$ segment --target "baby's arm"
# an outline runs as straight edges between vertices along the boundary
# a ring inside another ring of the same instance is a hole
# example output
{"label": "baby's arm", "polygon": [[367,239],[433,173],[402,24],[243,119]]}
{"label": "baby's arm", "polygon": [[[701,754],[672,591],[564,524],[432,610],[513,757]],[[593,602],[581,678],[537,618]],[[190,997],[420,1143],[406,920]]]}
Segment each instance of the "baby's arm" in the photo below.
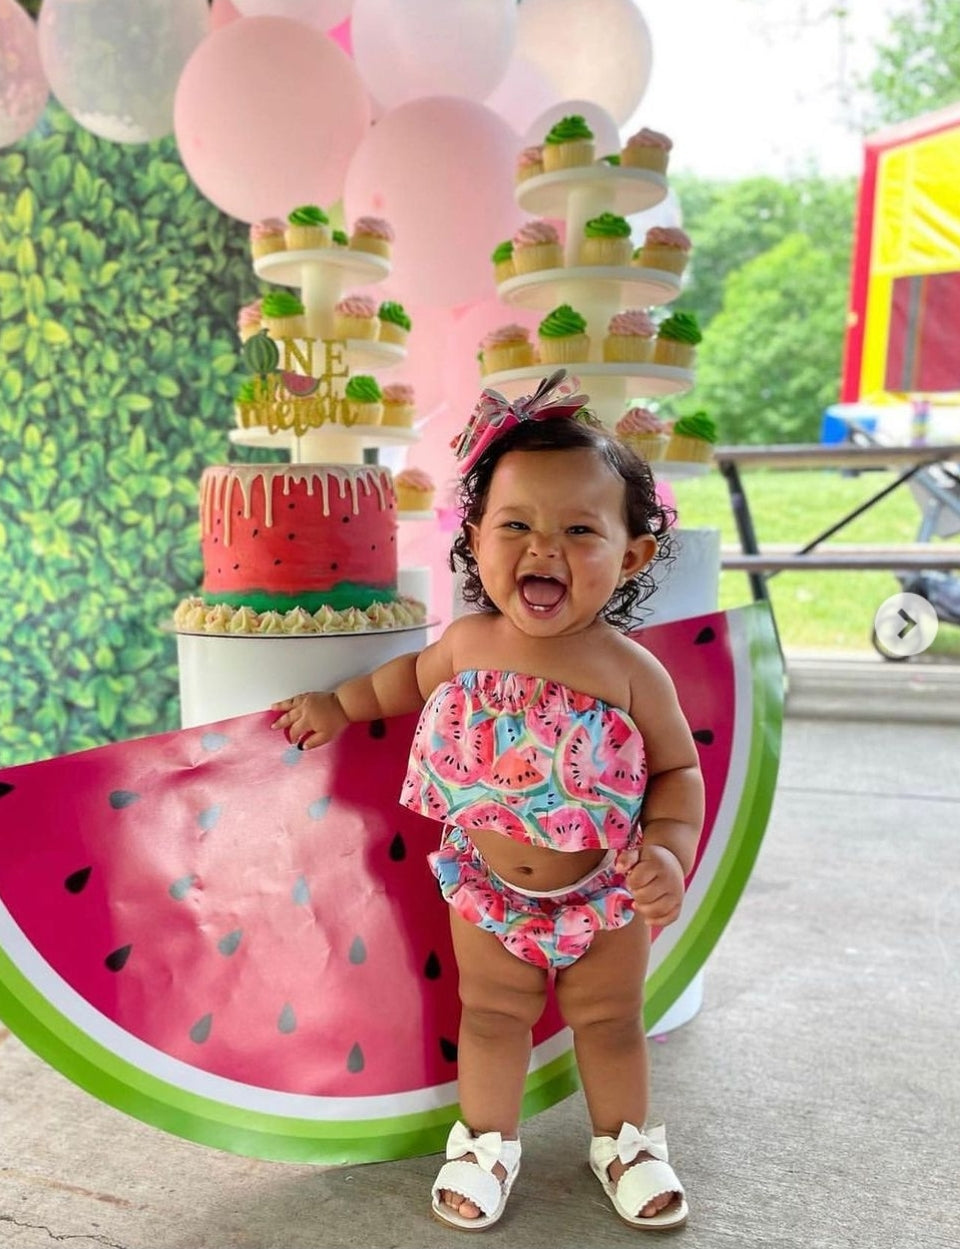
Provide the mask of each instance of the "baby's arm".
{"label": "baby's arm", "polygon": [[445,678],[451,666],[449,641],[446,632],[438,641],[422,651],[405,654],[387,662],[372,672],[348,679],[331,691],[304,693],[272,704],[272,709],[284,712],[273,724],[272,728],[285,730],[288,737],[302,749],[312,749],[332,741],[351,723],[392,717],[419,710],[430,691]]}
{"label": "baby's arm", "polygon": [[627,883],[634,895],[637,911],[648,924],[660,926],[673,922],[679,915],[684,893],[684,879],[692,869],[704,817],[704,792],[696,745],[680,708],[673,682],[664,668],[646,652],[641,653],[631,684],[631,715],[643,734],[649,775],[642,808],[643,843],[639,852],[628,852],[620,858],[621,869],[628,868]]}

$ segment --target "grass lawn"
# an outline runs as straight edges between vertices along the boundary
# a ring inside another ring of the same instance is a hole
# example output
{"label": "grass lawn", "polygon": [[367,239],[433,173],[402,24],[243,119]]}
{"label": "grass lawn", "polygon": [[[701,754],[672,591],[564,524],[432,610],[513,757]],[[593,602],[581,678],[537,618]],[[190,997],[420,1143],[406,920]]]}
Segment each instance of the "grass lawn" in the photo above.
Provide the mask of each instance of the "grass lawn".
{"label": "grass lawn", "polygon": [[[776,573],[768,583],[783,646],[786,650],[872,652],[870,640],[874,612],[886,598],[902,589],[891,572],[791,572]],[[846,477],[836,470],[753,471],[743,474],[759,544],[803,546],[846,512],[893,480],[891,473],[874,471]],[[915,542],[921,511],[907,487],[901,487],[831,539],[832,543],[895,545]],[[719,527],[723,545],[739,546],[724,479],[716,469],[705,476],[674,482],[681,528]],[[745,573],[729,571],[721,574],[720,607],[727,608],[751,601],[749,582]],[[960,656],[960,627],[942,623],[929,655]]]}

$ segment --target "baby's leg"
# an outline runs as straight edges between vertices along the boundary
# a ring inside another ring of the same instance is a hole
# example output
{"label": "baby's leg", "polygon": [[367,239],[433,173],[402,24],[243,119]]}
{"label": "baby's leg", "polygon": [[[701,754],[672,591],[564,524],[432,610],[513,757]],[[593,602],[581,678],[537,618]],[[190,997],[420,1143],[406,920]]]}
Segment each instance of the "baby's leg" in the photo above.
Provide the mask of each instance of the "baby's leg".
{"label": "baby's leg", "polygon": [[[451,907],[450,916],[452,937],[459,970],[459,989],[462,1007],[458,1055],[459,1098],[464,1121],[475,1134],[497,1130],[506,1139],[517,1139],[521,1102],[531,1048],[531,1029],[543,1010],[546,993],[546,972],[510,953],[495,936],[464,920]],[[473,1203],[463,1201],[459,1194],[445,1192],[444,1201],[465,1218],[475,1218],[480,1212]],[[499,1163],[494,1173],[502,1180],[506,1173]]]}
{"label": "baby's leg", "polygon": [[[624,927],[597,932],[584,956],[557,974],[556,991],[558,1005],[573,1033],[579,1070],[595,1136],[617,1137],[624,1121],[643,1129],[648,1111],[648,1069],[646,1043],[642,1022],[642,993],[649,951],[649,931],[638,917]],[[677,1200],[673,1194],[663,1192],[640,1211],[647,1218]],[[627,1168],[617,1157],[609,1167],[610,1178],[616,1182]],[[651,1155],[642,1151],[630,1165],[650,1159]]]}

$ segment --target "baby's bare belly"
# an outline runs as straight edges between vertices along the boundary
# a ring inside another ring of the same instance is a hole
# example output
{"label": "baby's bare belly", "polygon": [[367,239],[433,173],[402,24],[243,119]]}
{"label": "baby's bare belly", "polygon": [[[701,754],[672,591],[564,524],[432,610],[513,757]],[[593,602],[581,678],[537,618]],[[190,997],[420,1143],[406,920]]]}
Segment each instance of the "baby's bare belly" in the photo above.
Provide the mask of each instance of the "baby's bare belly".
{"label": "baby's bare belly", "polygon": [[599,849],[565,852],[514,841],[500,833],[489,830],[470,830],[469,837],[491,870],[504,881],[530,892],[542,892],[560,889],[573,884],[594,870],[604,858],[606,851]]}

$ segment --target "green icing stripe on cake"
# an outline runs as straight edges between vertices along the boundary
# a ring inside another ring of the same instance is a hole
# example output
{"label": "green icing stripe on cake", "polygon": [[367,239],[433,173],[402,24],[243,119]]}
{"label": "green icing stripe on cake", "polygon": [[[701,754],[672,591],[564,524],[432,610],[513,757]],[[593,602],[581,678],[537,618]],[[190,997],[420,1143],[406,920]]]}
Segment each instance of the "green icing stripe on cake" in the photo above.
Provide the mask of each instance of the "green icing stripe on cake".
{"label": "green icing stripe on cake", "polygon": [[288,220],[290,224],[301,226],[313,226],[329,224],[329,218],[322,208],[316,205],[303,205],[295,208],[288,214]]}
{"label": "green icing stripe on cake", "polygon": [[550,129],[545,138],[546,144],[557,144],[585,140],[592,140],[594,136],[583,116],[575,114],[562,118]]}
{"label": "green icing stripe on cake", "polygon": [[676,312],[663,321],[658,328],[658,335],[662,338],[691,345],[695,345],[702,341],[702,336],[695,315],[682,312]]}
{"label": "green icing stripe on cake", "polygon": [[567,303],[552,310],[541,322],[538,328],[538,334],[545,338],[564,337],[584,333],[587,325],[585,318],[577,312]]}
{"label": "green icing stripe on cake", "polygon": [[584,227],[585,236],[591,238],[624,238],[630,236],[630,226],[628,221],[622,216],[609,212],[604,212],[598,216],[587,220]]}
{"label": "green icing stripe on cake", "polygon": [[352,607],[365,610],[377,603],[388,603],[397,601],[400,596],[397,590],[383,587],[373,587],[347,581],[337,584],[329,590],[312,592],[302,591],[295,594],[280,594],[257,590],[248,590],[234,593],[222,592],[201,594],[203,601],[211,606],[224,603],[234,608],[247,607],[258,613],[273,612],[284,613],[298,607],[308,612],[314,612],[325,606],[337,611],[344,611]]}

